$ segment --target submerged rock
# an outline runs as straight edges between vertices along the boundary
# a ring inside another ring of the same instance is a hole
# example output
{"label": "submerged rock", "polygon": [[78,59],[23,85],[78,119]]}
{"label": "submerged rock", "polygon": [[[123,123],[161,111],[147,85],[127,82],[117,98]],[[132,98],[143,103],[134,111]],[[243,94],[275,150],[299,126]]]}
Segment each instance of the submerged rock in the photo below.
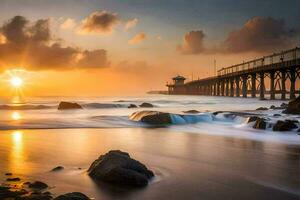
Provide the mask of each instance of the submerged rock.
{"label": "submerged rock", "polygon": [[48,185],[45,183],[38,181],[36,181],[32,183],[29,183],[28,187],[29,185],[29,188],[40,190],[42,190],[48,188]]}
{"label": "submerged rock", "polygon": [[169,113],[165,113],[156,111],[140,111],[133,113],[129,118],[134,121],[138,121],[154,125],[160,125],[171,124],[172,122],[172,121],[171,117]]}
{"label": "submerged rock", "polygon": [[69,193],[61,195],[53,199],[56,200],[90,200],[90,198],[89,198],[85,195],[79,192],[71,192],[73,193]]}
{"label": "submerged rock", "polygon": [[295,121],[290,120],[286,120],[284,121],[278,120],[274,126],[273,127],[273,131],[291,131],[293,129],[297,128],[297,124],[296,126]]}
{"label": "submerged rock", "polygon": [[253,128],[258,129],[266,129],[266,127],[267,123],[266,123],[265,119],[261,118],[257,118],[253,127]]}
{"label": "submerged rock", "polygon": [[88,171],[89,176],[91,176],[94,180],[108,182],[113,184],[122,185],[133,186],[137,187],[146,186],[151,178],[154,177],[154,173],[150,170],[143,164],[136,160],[132,159],[128,153],[117,150],[112,150],[114,151],[110,151],[104,155],[101,155],[98,159],[93,162]]}
{"label": "submerged rock", "polygon": [[73,109],[82,109],[82,106],[77,103],[67,102],[61,101],[63,102],[60,102],[58,106],[58,110]]}
{"label": "submerged rock", "polygon": [[130,108],[137,108],[137,105],[133,104],[131,104],[127,107]]}
{"label": "submerged rock", "polygon": [[16,182],[22,180],[20,178],[16,177],[14,178],[7,178],[6,181],[12,182]]}
{"label": "submerged rock", "polygon": [[13,174],[9,172],[4,174],[7,176],[12,176]]}
{"label": "submerged rock", "polygon": [[65,168],[62,166],[58,166],[54,168],[50,171],[54,172],[59,171],[61,171]]}
{"label": "submerged rock", "polygon": [[195,110],[189,110],[187,111],[182,111],[185,113],[194,114],[201,113],[199,111]]}
{"label": "submerged rock", "polygon": [[150,108],[155,107],[150,103],[145,102],[141,104],[138,106],[146,108]]}
{"label": "submerged rock", "polygon": [[300,96],[298,97],[294,100],[290,101],[287,106],[286,110],[284,110],[284,113],[289,114],[300,114]]}
{"label": "submerged rock", "polygon": [[268,110],[268,108],[264,107],[260,107],[255,110]]}

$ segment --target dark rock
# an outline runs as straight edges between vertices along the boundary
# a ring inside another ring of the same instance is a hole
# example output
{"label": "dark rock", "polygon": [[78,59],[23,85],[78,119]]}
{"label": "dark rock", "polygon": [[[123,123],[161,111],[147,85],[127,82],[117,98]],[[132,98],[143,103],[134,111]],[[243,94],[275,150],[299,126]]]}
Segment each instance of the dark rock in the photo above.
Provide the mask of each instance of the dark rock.
{"label": "dark rock", "polygon": [[154,107],[151,103],[147,103],[145,102],[143,103],[138,106],[146,108],[150,108]]}
{"label": "dark rock", "polygon": [[263,100],[263,101],[268,99],[264,98],[261,98],[258,100]]}
{"label": "dark rock", "polygon": [[270,109],[275,109],[277,107],[273,105],[272,106],[271,104]]}
{"label": "dark rock", "polygon": [[160,125],[171,124],[172,122],[171,117],[169,113],[166,113],[154,111],[139,111],[134,113],[129,117],[129,119],[134,121],[138,121],[154,125]]}
{"label": "dark rock", "polygon": [[62,102],[59,103],[58,110],[73,109],[82,109],[82,106],[77,103],[67,102],[62,101]]}
{"label": "dark rock", "polygon": [[71,192],[73,193],[69,193],[61,195],[53,199],[56,200],[90,200],[90,198],[89,198],[85,195],[79,192]]}
{"label": "dark rock", "polygon": [[138,107],[134,104],[131,104],[127,107],[130,108],[136,108]]}
{"label": "dark rock", "polygon": [[297,128],[297,126],[294,121],[290,120],[286,120],[284,121],[278,120],[273,127],[273,131],[291,131],[293,129]]}
{"label": "dark rock", "polygon": [[260,107],[255,110],[268,110],[268,108],[264,107]]}
{"label": "dark rock", "polygon": [[104,155],[101,155],[98,159],[93,162],[88,171],[88,173],[94,180],[108,182],[113,184],[139,187],[147,185],[149,180],[154,176],[153,172],[148,169],[145,165],[136,160],[132,159],[128,153],[117,150],[112,150],[114,151],[110,151]]}
{"label": "dark rock", "polygon": [[212,113],[213,115],[217,115],[221,113],[223,113],[223,111],[217,111]]}
{"label": "dark rock", "polygon": [[20,200],[18,199],[23,200],[51,200],[53,199],[51,195],[39,193],[33,193],[29,195],[24,197],[18,198],[15,200]]}
{"label": "dark rock", "polygon": [[266,123],[265,119],[261,118],[258,118],[255,123],[253,127],[253,128],[258,129],[266,129],[266,127],[267,123]]}
{"label": "dark rock", "polygon": [[0,186],[0,199],[19,199],[19,197],[23,195],[29,193],[25,190],[11,190],[11,188],[9,187]]}
{"label": "dark rock", "polygon": [[296,98],[296,99],[289,102],[286,109],[285,108],[284,113],[289,114],[300,114],[300,96]]}
{"label": "dark rock", "polygon": [[200,113],[199,111],[195,110],[189,110],[187,111],[182,111],[185,113],[195,114]]}
{"label": "dark rock", "polygon": [[32,183],[29,183],[29,188],[40,190],[42,190],[48,188],[48,185],[45,183],[38,181],[36,181]]}
{"label": "dark rock", "polygon": [[282,115],[279,114],[275,114],[272,116],[276,117],[280,117]]}
{"label": "dark rock", "polygon": [[279,106],[283,109],[284,109],[288,107],[288,104],[284,103],[283,103]]}
{"label": "dark rock", "polygon": [[255,116],[251,116],[249,117],[248,118],[247,123],[252,123],[250,122],[258,121],[256,120],[260,117]]}
{"label": "dark rock", "polygon": [[17,177],[15,178],[7,178],[6,181],[12,182],[16,182],[21,180],[21,179]]}
{"label": "dark rock", "polygon": [[5,173],[6,176],[12,176],[14,174],[10,173]]}
{"label": "dark rock", "polygon": [[50,171],[54,172],[59,171],[61,171],[65,168],[62,166],[58,166],[54,168]]}

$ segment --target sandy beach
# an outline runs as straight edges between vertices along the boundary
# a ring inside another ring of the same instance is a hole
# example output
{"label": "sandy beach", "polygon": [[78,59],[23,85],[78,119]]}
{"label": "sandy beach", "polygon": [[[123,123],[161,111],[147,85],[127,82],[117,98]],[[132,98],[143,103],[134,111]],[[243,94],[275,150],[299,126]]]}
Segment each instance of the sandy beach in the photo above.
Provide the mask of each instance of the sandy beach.
{"label": "sandy beach", "polygon": [[[171,131],[165,128],[144,129],[146,128],[126,128],[112,129],[106,129],[24,130],[2,131],[0,136],[1,180],[5,181],[4,173],[10,172],[24,180],[38,180],[46,182],[50,187],[50,192],[56,195],[63,193],[75,191],[82,192],[95,199],[195,199],[299,199],[300,195],[299,184],[299,156],[300,150],[299,146],[269,142],[262,142],[244,139],[239,139],[226,136],[214,136],[203,134],[194,134]],[[118,149],[129,152],[133,157],[144,163],[155,172],[156,177],[146,189],[126,190],[106,185],[95,185],[86,172],[91,163],[100,155],[112,149]],[[64,166],[64,170],[60,172],[50,172],[51,169],[59,165]]]}

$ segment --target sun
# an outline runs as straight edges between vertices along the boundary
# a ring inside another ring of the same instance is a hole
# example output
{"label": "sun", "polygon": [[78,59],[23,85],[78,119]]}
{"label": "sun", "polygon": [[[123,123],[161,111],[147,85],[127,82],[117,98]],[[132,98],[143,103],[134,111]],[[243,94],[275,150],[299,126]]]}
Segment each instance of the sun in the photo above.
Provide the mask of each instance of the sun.
{"label": "sun", "polygon": [[13,76],[12,78],[11,76],[10,82],[12,86],[18,88],[22,86],[23,84],[23,79],[21,79],[21,78],[17,76]]}

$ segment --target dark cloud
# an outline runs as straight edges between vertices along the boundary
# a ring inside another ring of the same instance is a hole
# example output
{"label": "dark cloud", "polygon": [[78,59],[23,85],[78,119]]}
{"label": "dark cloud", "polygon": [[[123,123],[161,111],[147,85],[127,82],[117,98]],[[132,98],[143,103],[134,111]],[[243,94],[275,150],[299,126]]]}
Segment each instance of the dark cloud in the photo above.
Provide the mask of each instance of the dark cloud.
{"label": "dark cloud", "polygon": [[15,16],[1,27],[0,28],[0,35],[5,38],[0,44],[0,65],[2,69],[19,66],[34,70],[53,69],[71,69],[74,67],[80,67],[80,63],[84,67],[103,67],[107,65],[106,51],[102,49],[91,51],[81,51],[79,48],[67,46],[63,46],[60,39],[54,39],[51,34],[50,27],[50,21],[47,19],[41,19],[31,23],[25,17],[19,16]]}
{"label": "dark cloud", "polygon": [[247,21],[240,29],[230,32],[224,41],[215,48],[205,47],[203,43],[205,38],[205,34],[201,30],[188,32],[184,37],[183,44],[177,47],[177,50],[184,54],[216,53],[226,53],[249,52],[270,52],[282,49],[293,47],[293,42],[294,37],[299,33],[292,29],[288,28],[284,20],[280,19],[280,20],[269,17],[266,18],[262,17],[254,17]]}
{"label": "dark cloud", "polygon": [[286,48],[292,45],[292,39],[295,34],[295,31],[287,27],[284,20],[279,20],[268,17],[269,18],[258,17],[254,17],[246,22],[241,29],[231,32],[228,36],[224,43],[224,47],[226,51],[233,52],[258,51],[264,52],[267,51],[271,51],[278,48]]}
{"label": "dark cloud", "polygon": [[203,41],[205,37],[205,35],[202,30],[199,30],[195,31],[191,31],[187,33],[184,37],[183,42],[183,44],[178,46],[177,49],[179,51],[184,54],[198,54],[204,52],[205,48],[204,49]]}
{"label": "dark cloud", "polygon": [[115,13],[111,13],[107,11],[98,11],[91,13],[87,18],[83,20],[80,28],[80,32],[83,33],[90,33],[105,34],[110,33],[112,32],[115,25],[119,22],[119,18],[117,14]]}

